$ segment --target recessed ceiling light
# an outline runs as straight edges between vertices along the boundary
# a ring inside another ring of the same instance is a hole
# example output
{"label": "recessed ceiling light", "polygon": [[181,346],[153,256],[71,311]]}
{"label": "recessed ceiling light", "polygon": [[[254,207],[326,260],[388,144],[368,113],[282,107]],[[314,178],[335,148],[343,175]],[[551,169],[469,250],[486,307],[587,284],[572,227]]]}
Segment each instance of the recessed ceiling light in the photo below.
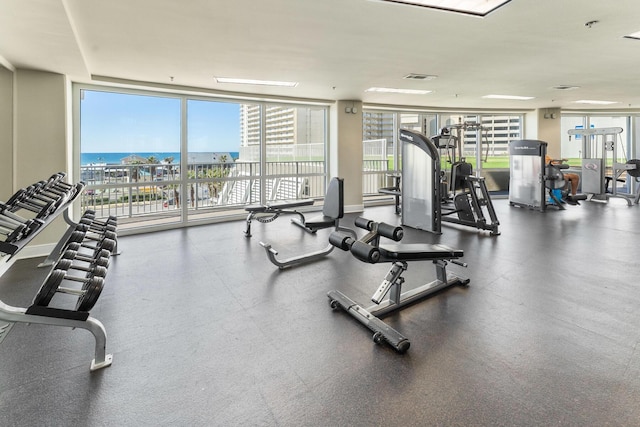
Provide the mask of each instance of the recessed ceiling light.
{"label": "recessed ceiling light", "polygon": [[503,95],[498,95],[492,94],[493,95],[488,95],[482,96],[482,98],[491,99],[497,99],[516,100],[529,100],[534,99],[534,97],[526,96]]}
{"label": "recessed ceiling light", "polygon": [[426,7],[429,8],[466,14],[483,17],[496,9],[509,2],[511,0],[378,0],[380,1]]}
{"label": "recessed ceiling light", "polygon": [[616,104],[617,102],[610,101],[590,100],[579,100],[574,102],[574,103],[583,104],[604,105]]}
{"label": "recessed ceiling light", "polygon": [[638,31],[625,36],[623,37],[626,38],[640,40],[640,31]]}
{"label": "recessed ceiling light", "polygon": [[248,84],[255,85],[280,86],[289,87],[296,87],[299,82],[274,81],[264,80],[248,79],[232,78],[219,77],[215,77],[216,81],[219,83]]}
{"label": "recessed ceiling light", "polygon": [[365,92],[371,92],[390,93],[413,94],[421,95],[433,92],[429,90],[407,89],[392,88],[376,87],[372,87],[365,90]]}

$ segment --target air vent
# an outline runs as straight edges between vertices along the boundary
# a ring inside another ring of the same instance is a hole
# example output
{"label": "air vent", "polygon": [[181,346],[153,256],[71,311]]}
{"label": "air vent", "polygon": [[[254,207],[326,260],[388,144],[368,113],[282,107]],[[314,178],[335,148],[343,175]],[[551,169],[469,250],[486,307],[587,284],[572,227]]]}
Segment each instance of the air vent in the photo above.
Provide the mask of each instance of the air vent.
{"label": "air vent", "polygon": [[564,85],[557,85],[559,86],[554,86],[553,89],[558,90],[572,90],[580,88],[578,87],[580,86]]}
{"label": "air vent", "polygon": [[422,74],[411,73],[403,77],[404,79],[419,80],[432,80],[438,77],[434,75]]}

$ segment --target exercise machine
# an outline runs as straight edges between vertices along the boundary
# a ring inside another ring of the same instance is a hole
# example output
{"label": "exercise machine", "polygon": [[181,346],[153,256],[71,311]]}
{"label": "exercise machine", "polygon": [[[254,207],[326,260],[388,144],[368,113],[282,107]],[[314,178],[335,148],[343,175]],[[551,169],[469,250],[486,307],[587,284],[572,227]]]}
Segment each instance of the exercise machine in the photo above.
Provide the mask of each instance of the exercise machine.
{"label": "exercise machine", "polygon": [[[640,159],[631,159],[623,163],[619,163],[618,146],[622,148],[623,156],[626,157],[621,139],[622,127],[612,127],[610,128],[573,129],[568,130],[569,136],[574,136],[582,141],[581,161],[582,191],[590,195],[588,200],[606,202],[611,198],[623,198],[630,207],[635,201],[636,205],[640,198],[640,191],[637,195],[633,195],[633,181],[624,178],[632,177],[635,181],[640,175]],[[629,190],[627,193],[619,192],[618,185],[620,181],[624,182]],[[607,190],[611,183],[611,191]]]}
{"label": "exercise machine", "polygon": [[587,195],[582,194],[570,195],[566,189],[566,182],[563,171],[569,169],[568,165],[555,162],[546,163],[548,143],[538,140],[517,140],[509,143],[510,166],[509,202],[511,206],[525,207],[543,212],[550,206],[565,210],[563,199],[572,204],[578,204],[582,200],[587,200]]}
{"label": "exercise machine", "polygon": [[269,202],[263,205],[251,205],[246,207],[245,210],[249,213],[246,219],[246,227],[244,233],[246,237],[251,237],[251,223],[253,219],[261,223],[269,223],[277,219],[280,215],[287,214],[295,214],[299,216],[299,222],[303,223],[305,219],[304,214],[295,208],[314,205],[314,199],[298,199],[296,200],[286,200]]}
{"label": "exercise machine", "polygon": [[[348,232],[352,232],[350,229],[340,226],[340,220],[344,215],[344,180],[341,178],[333,177],[330,182],[325,196],[322,214],[307,219],[301,214],[298,215],[302,218],[295,218],[290,221],[308,232],[313,233],[320,229],[332,228]],[[268,243],[260,241],[260,245],[264,247],[270,261],[281,269],[283,269],[318,260],[332,252],[334,245],[328,244],[325,248],[305,254],[281,260],[277,259],[278,252]]]}
{"label": "exercise machine", "polygon": [[[468,163],[461,161],[454,161],[455,165],[452,169],[451,182],[456,183],[452,188],[462,191],[451,196],[447,187],[444,183],[447,179],[441,168],[439,149],[432,140],[422,134],[401,128],[399,138],[402,143],[402,157],[403,161],[402,174],[402,225],[441,234],[441,222],[448,222],[489,231],[491,235],[499,235],[499,222],[483,177],[473,176]],[[455,205],[452,209],[448,205],[451,201]]]}
{"label": "exercise machine", "polygon": [[[373,306],[365,308],[337,290],[333,290],[328,293],[331,309],[341,308],[372,331],[374,343],[388,342],[398,353],[405,353],[410,347],[409,339],[385,323],[380,318],[426,298],[442,290],[455,286],[468,286],[469,279],[447,272],[446,267],[449,262],[466,267],[465,263],[458,261],[464,255],[463,251],[439,244],[380,244],[380,236],[399,242],[405,234],[402,227],[390,225],[382,222],[378,223],[359,216],[355,221],[356,226],[369,232],[361,238],[356,240],[353,235],[338,231],[332,232],[329,239],[331,244],[345,251],[350,251],[356,259],[371,264],[389,262],[392,266],[371,298]],[[408,269],[408,263],[415,261],[432,261],[436,270],[436,280],[402,293],[402,286],[405,280],[401,275]]]}

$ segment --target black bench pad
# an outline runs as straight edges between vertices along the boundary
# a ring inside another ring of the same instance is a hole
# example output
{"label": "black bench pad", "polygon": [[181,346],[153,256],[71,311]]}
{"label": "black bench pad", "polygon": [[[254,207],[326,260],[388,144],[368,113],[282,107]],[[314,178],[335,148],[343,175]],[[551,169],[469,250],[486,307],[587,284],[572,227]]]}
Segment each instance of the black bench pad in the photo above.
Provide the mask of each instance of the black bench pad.
{"label": "black bench pad", "polygon": [[304,226],[308,228],[326,228],[330,227],[336,223],[336,219],[328,216],[317,216],[304,221]]}
{"label": "black bench pad", "polygon": [[438,244],[428,244],[416,243],[414,244],[388,244],[379,246],[380,254],[384,257],[390,260],[406,261],[419,260],[427,260],[450,259],[463,257],[465,251],[458,249],[454,249],[444,245]]}
{"label": "black bench pad", "polygon": [[298,199],[296,200],[287,200],[275,201],[269,202],[264,205],[250,205],[245,207],[245,211],[258,213],[263,212],[276,212],[281,210],[286,209],[304,206],[313,205],[314,201],[313,199]]}

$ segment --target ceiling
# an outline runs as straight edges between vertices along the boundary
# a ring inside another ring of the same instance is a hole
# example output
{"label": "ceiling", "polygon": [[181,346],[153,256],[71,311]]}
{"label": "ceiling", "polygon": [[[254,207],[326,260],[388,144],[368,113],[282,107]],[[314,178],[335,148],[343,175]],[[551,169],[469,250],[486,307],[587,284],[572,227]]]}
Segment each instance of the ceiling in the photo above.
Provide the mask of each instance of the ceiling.
{"label": "ceiling", "polygon": [[[368,0],[55,0],[1,0],[0,5],[0,63],[12,69],[35,69],[68,75],[73,81],[86,82],[126,79],[134,81],[201,88],[218,93],[240,93],[320,100],[361,100],[368,104],[465,109],[532,109],[539,108],[640,110],[640,41],[622,37],[640,30],[640,0],[513,0],[483,18],[412,6]],[[215,76],[300,82],[296,88],[285,88],[216,83]],[[410,95],[364,92],[369,86],[433,90],[429,95]],[[534,96],[534,100],[501,100],[481,98],[488,94]],[[618,102],[606,107],[584,106],[573,102],[586,99]],[[436,75],[437,79],[424,81],[402,79],[409,73]],[[560,85],[580,86],[572,91],[553,88]]]}

